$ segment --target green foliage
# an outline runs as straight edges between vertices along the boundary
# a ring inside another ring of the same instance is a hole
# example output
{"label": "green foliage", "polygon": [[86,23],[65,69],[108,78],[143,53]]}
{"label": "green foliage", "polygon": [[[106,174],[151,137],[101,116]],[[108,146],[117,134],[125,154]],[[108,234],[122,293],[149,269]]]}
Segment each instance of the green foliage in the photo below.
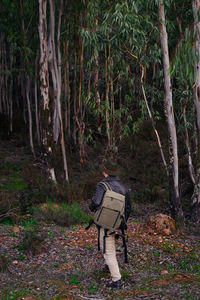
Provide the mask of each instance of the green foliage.
{"label": "green foliage", "polygon": [[73,224],[78,224],[87,223],[90,219],[80,208],[78,204],[75,201],[71,204],[61,203],[57,204],[56,202],[50,202],[34,208],[33,209],[33,213],[36,218],[49,222],[54,222],[59,225],[62,226],[69,226]]}
{"label": "green foliage", "polygon": [[179,245],[173,244],[175,243],[169,243],[171,242],[167,241],[163,243],[162,242],[161,247],[165,252],[173,254],[179,252],[180,250],[180,249]]}
{"label": "green foliage", "polygon": [[20,261],[24,261],[26,257],[22,254],[19,254],[18,259]]}
{"label": "green foliage", "polygon": [[37,221],[31,218],[30,220],[24,222],[22,225],[25,229],[28,229],[35,226],[36,224],[37,226]]}
{"label": "green foliage", "polygon": [[72,274],[71,279],[69,282],[71,285],[79,285],[78,275],[76,274]]}
{"label": "green foliage", "polygon": [[88,289],[88,293],[89,295],[94,294],[96,293],[98,289],[97,288],[95,284],[95,281],[92,281]]}
{"label": "green foliage", "polygon": [[122,279],[124,279],[125,280],[131,277],[131,276],[130,272],[126,271],[127,270],[123,270],[121,271]]}

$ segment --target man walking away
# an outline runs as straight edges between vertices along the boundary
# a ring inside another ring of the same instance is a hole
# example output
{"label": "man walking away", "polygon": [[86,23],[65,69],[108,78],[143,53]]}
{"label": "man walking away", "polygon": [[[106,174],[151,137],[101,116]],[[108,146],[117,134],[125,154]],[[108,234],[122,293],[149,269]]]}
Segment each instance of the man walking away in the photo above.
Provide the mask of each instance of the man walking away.
{"label": "man walking away", "polygon": [[[131,210],[131,206],[130,195],[128,190],[118,177],[119,173],[118,166],[116,162],[112,160],[108,160],[108,161],[104,163],[102,167],[102,171],[104,178],[97,184],[95,193],[89,206],[89,209],[93,212],[97,211],[101,205],[103,199],[106,192],[106,186],[108,186],[110,190],[125,196],[125,202],[124,217],[119,228],[123,230],[127,228],[126,225],[126,221],[128,220]],[[104,228],[100,228],[99,235],[100,249],[104,252],[103,257],[104,255],[105,262],[109,269],[111,276],[112,280],[111,287],[120,289],[122,286],[121,276],[118,263],[116,256],[115,236],[116,236],[115,232],[107,231],[106,237]]]}

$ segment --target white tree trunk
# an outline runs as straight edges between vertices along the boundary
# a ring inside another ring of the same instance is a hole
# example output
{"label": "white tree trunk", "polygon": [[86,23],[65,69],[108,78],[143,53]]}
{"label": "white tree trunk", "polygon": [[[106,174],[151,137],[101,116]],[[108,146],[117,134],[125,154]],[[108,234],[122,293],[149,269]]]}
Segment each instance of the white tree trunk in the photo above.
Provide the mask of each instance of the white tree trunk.
{"label": "white tree trunk", "polygon": [[172,207],[171,208],[174,215],[173,217],[182,217],[183,215],[182,210],[180,205],[179,190],[179,177],[178,160],[177,141],[176,128],[174,116],[172,97],[172,91],[171,80],[169,72],[170,65],[169,61],[168,42],[168,37],[166,28],[165,17],[164,4],[164,0],[162,1],[159,7],[160,35],[161,45],[163,57],[164,80],[165,94],[165,100],[166,110],[167,114],[168,128],[171,144],[171,148],[172,153],[170,153],[171,157],[170,158],[170,163],[172,166],[173,190],[173,195],[171,199],[170,198]]}
{"label": "white tree trunk", "polygon": [[46,12],[47,0],[39,0],[39,24],[38,31],[39,29],[40,51],[40,79],[41,105],[41,121],[42,125],[41,127],[42,143],[46,151],[49,175],[51,180],[56,184],[56,178],[54,169],[51,165],[51,160],[50,158],[52,154],[51,142],[52,135],[50,131],[51,118],[49,108],[49,100],[50,102],[49,93],[49,76],[47,56],[47,31],[46,16]]}
{"label": "white tree trunk", "polygon": [[29,135],[31,150],[34,157],[35,159],[35,154],[33,142],[32,125],[32,115],[31,111],[30,96],[30,78],[31,77],[27,76],[26,81],[26,95],[28,111],[29,121]]}
{"label": "white tree trunk", "polygon": [[[61,76],[61,67],[62,61],[61,63],[60,40],[60,33],[61,21],[63,6],[63,0],[61,0],[60,5],[58,24],[57,37],[57,54],[56,56],[55,33],[55,5],[54,0],[49,0],[50,4],[50,30],[48,44],[49,50],[48,48],[49,57],[48,55],[49,62],[52,78],[54,91],[53,91],[55,107],[54,116],[54,136],[56,143],[58,140],[60,132],[61,134],[61,147],[62,151],[64,168],[65,176],[65,180],[69,182],[68,170],[67,165],[65,145],[64,132],[62,116],[61,107],[61,91],[62,87]],[[57,58],[58,55],[58,60]]]}

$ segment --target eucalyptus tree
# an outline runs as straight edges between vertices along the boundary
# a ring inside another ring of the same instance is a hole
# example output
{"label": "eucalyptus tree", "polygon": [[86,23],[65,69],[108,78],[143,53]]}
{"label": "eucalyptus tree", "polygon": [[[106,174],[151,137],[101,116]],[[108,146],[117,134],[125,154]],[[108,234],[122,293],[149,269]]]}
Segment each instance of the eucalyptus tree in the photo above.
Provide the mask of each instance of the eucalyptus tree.
{"label": "eucalyptus tree", "polygon": [[[60,34],[61,20],[63,5],[63,1],[60,2],[57,29],[57,44],[55,41],[55,4],[54,0],[49,0],[49,26],[47,26],[47,0],[39,0],[39,26],[38,26],[40,41],[40,86],[42,102],[41,103],[41,113],[42,143],[45,148],[51,179],[56,182],[55,170],[53,164],[55,165],[54,148],[53,143],[57,143],[60,133],[61,135],[61,145],[63,157],[63,162],[65,174],[65,180],[69,181],[64,138],[64,130],[61,106],[62,80],[61,77],[61,63],[60,40]],[[50,81],[53,86],[53,90],[50,95]],[[52,103],[53,102],[54,110],[52,113]]]}
{"label": "eucalyptus tree", "polygon": [[[142,17],[142,9],[138,10],[138,3],[130,1],[115,1],[114,5],[105,1],[89,1],[87,9],[87,27],[83,28],[82,34],[87,50],[87,54],[90,58],[89,62],[93,72],[95,80],[93,92],[95,104],[92,100],[89,105],[93,106],[96,111],[96,115],[101,117],[105,124],[105,130],[107,138],[107,151],[111,152],[116,152],[121,139],[126,135],[130,135],[131,129],[136,130],[141,122],[144,115],[134,120],[130,112],[135,110],[142,106],[142,102],[136,100],[141,93],[137,83],[140,82],[141,75],[136,74],[140,69],[140,64],[132,53],[136,54],[136,58],[140,57],[144,54],[145,58],[143,58],[145,67],[148,62],[148,56],[143,53],[145,51],[149,33],[152,28],[152,24],[148,24],[148,16]],[[102,124],[97,128],[102,131]],[[101,111],[105,111],[104,116]],[[144,24],[147,24],[144,30]],[[136,72],[132,71],[136,68]]]}
{"label": "eucalyptus tree", "polygon": [[195,53],[196,55],[194,63],[194,74],[195,80],[193,92],[194,94],[194,102],[196,110],[197,122],[197,127],[198,143],[197,154],[196,173],[194,189],[194,192],[192,197],[193,213],[193,218],[197,221],[199,217],[198,214],[198,208],[200,205],[200,23],[199,19],[200,7],[200,1],[198,0],[192,0],[192,6],[194,18],[194,23],[195,45]]}
{"label": "eucalyptus tree", "polygon": [[39,29],[40,49],[40,81],[41,103],[41,132],[42,144],[45,149],[45,153],[49,171],[51,179],[56,183],[55,169],[52,166],[51,158],[52,154],[52,147],[51,145],[52,141],[51,114],[49,104],[50,106],[49,83],[49,77],[48,58],[47,35],[47,12],[46,14],[47,6],[47,0],[39,0],[39,24],[38,31]]}
{"label": "eucalyptus tree", "polygon": [[165,12],[164,5],[164,1],[162,0],[159,5],[158,13],[160,25],[159,24],[160,31],[160,35],[161,45],[163,56],[164,83],[165,89],[165,99],[166,111],[168,122],[168,128],[170,139],[170,147],[169,151],[170,155],[170,160],[169,171],[170,169],[169,180],[173,179],[170,183],[170,193],[171,191],[170,200],[171,204],[172,216],[179,219],[183,218],[183,213],[180,201],[179,186],[179,174],[178,153],[176,127],[174,115],[173,103],[172,98],[172,88],[171,79],[169,71],[170,67],[168,47],[168,37],[166,27]]}
{"label": "eucalyptus tree", "polygon": [[[0,16],[1,20],[0,25],[0,114],[1,116],[0,121],[1,127],[4,131],[4,135],[8,137],[13,131],[13,118],[15,118],[14,111],[14,106],[15,106],[12,95],[14,87],[16,84],[17,71],[16,62],[16,53],[20,54],[18,48],[19,35],[16,31],[20,32],[20,28],[16,16],[17,7],[16,3],[11,3],[5,0],[0,3]],[[19,98],[18,103],[19,105]]]}
{"label": "eucalyptus tree", "polygon": [[[178,7],[174,4],[175,11],[178,27],[179,37],[172,53],[171,66],[170,70],[175,82],[174,94],[177,99],[175,99],[175,105],[177,102],[177,115],[179,122],[178,131],[183,134],[183,128],[185,132],[184,140],[185,140],[186,155],[188,159],[188,167],[190,179],[194,189],[191,201],[193,219],[197,220],[199,218],[197,213],[199,204],[199,126],[200,112],[198,91],[199,81],[199,23],[198,19],[199,1],[184,0],[184,6]],[[183,16],[188,16],[184,20]]]}

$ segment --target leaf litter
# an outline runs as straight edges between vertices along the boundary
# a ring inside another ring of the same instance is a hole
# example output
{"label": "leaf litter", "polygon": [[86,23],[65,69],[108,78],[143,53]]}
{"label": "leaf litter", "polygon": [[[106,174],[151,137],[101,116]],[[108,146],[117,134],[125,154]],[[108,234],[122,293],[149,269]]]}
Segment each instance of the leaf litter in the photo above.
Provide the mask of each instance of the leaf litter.
{"label": "leaf litter", "polygon": [[79,225],[65,228],[54,225],[37,225],[39,231],[43,233],[45,237],[40,251],[36,254],[22,251],[19,246],[23,239],[25,229],[22,225],[15,229],[11,226],[0,225],[0,239],[1,247],[0,253],[1,259],[7,259],[7,268],[0,270],[0,285],[1,299],[125,299],[200,299],[200,240],[192,238],[186,234],[178,232],[170,236],[165,236],[143,224],[130,221],[128,228],[128,242],[129,264],[124,264],[123,250],[121,240],[117,240],[117,256],[122,274],[123,286],[122,290],[112,290],[107,287],[111,276],[103,271],[104,261],[102,254],[97,251],[97,230],[93,226],[86,232],[84,227]]}

